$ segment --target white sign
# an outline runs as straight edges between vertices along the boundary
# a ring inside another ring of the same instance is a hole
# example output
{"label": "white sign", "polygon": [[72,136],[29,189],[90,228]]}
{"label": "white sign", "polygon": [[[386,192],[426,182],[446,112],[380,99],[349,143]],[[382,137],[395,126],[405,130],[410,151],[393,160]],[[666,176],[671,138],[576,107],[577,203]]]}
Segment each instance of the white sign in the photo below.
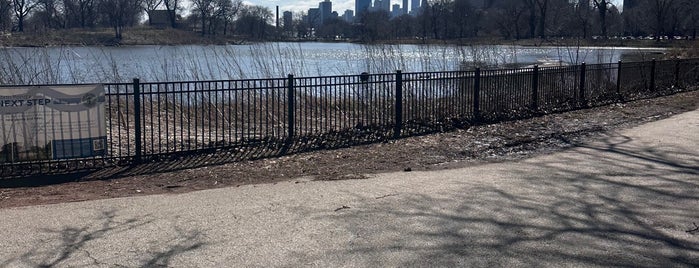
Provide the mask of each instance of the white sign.
{"label": "white sign", "polygon": [[105,92],[102,85],[81,85],[77,86],[43,86],[21,87],[0,87],[0,163],[9,163],[51,159],[66,159],[99,156],[106,154]]}

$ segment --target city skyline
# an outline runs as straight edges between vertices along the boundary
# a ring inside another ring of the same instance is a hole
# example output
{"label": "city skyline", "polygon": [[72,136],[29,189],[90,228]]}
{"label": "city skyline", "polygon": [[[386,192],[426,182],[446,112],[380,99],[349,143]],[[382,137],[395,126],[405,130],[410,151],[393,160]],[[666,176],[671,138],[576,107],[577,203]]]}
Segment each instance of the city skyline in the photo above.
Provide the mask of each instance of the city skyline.
{"label": "city skyline", "polygon": [[[257,5],[266,7],[273,11],[274,11],[278,5],[281,11],[306,12],[311,8],[318,8],[319,3],[325,0],[310,1],[306,0],[244,0],[243,2],[250,5]],[[339,14],[343,14],[345,10],[353,10],[356,14],[355,5],[355,0],[332,0],[333,11],[337,11]],[[397,4],[402,6],[403,0],[387,0],[390,1],[390,6]],[[623,0],[611,0],[616,6],[620,6],[623,4]],[[371,0],[372,4],[375,2]]]}

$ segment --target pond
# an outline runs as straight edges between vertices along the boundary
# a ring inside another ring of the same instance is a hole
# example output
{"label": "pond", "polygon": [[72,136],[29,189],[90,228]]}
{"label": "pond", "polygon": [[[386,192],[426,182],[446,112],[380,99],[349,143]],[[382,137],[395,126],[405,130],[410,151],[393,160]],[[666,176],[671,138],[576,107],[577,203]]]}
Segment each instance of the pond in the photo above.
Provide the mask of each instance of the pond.
{"label": "pond", "polygon": [[362,73],[389,73],[399,69],[405,72],[449,71],[479,67],[490,68],[508,68],[531,65],[615,63],[620,60],[629,61],[647,60],[664,51],[660,48],[592,47],[532,47],[501,45],[479,45],[467,46],[445,45],[367,45],[347,43],[328,43],[310,42],[306,43],[261,43],[245,45],[207,45],[165,46],[16,48],[0,48],[0,84],[51,84],[128,82],[134,77],[148,82],[171,81],[246,79],[281,77],[292,74],[298,77],[342,75],[350,75]]}

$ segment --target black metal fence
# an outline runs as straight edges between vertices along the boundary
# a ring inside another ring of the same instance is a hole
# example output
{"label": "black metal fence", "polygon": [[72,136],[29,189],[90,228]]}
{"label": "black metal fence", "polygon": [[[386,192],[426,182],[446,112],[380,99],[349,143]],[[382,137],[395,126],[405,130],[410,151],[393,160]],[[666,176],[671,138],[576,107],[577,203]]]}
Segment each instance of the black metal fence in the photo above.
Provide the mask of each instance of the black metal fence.
{"label": "black metal fence", "polygon": [[198,155],[208,155],[223,162],[272,156],[317,149],[334,148],[449,130],[475,124],[497,122],[618,102],[666,95],[695,89],[699,82],[699,59],[606,64],[467,71],[373,74],[321,77],[295,77],[264,79],[184,82],[144,83],[135,78],[132,83],[106,84],[107,151],[105,156],[68,160],[13,161],[5,158],[0,163],[2,177],[11,177],[88,170],[108,166],[127,166],[149,162],[172,161]]}

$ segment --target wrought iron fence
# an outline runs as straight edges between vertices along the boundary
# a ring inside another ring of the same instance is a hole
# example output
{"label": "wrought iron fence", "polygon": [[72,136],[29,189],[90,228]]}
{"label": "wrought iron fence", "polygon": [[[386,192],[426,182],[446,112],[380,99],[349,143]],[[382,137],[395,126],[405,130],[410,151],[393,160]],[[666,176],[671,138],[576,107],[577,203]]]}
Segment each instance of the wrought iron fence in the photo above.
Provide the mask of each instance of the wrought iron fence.
{"label": "wrought iron fence", "polygon": [[183,82],[144,83],[135,78],[131,83],[104,84],[106,100],[107,148],[105,156],[65,160],[13,160],[9,157],[0,157],[0,174],[3,178],[87,170],[109,166],[126,166],[143,163],[175,160],[194,155],[207,154],[224,161],[258,158],[316,149],[335,148],[449,130],[475,124],[488,123],[572,110],[618,102],[665,95],[694,89],[699,83],[699,59],[606,64],[488,70],[479,69],[466,71],[372,74],[320,77],[295,77],[291,74],[287,78]]}

